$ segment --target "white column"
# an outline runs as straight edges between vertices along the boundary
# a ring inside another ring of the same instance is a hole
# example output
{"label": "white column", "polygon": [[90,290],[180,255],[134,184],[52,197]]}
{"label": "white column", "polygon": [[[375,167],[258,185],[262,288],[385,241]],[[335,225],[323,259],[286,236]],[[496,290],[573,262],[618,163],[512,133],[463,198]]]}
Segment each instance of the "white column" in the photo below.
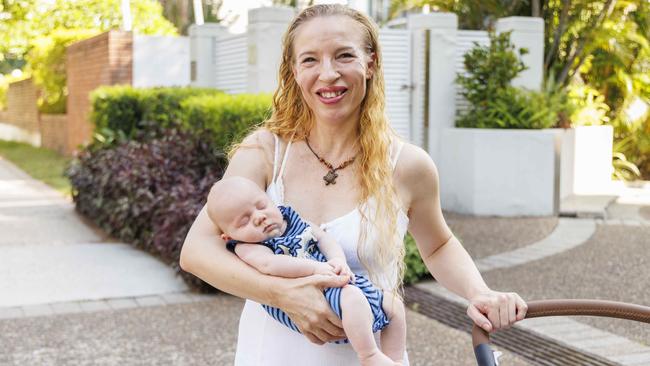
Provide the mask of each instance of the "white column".
{"label": "white column", "polygon": [[282,53],[282,38],[287,28],[295,13],[293,8],[277,6],[279,7],[267,7],[251,9],[248,12],[248,27],[247,31],[248,53],[248,86],[247,91],[251,93],[268,92],[273,92],[278,86],[277,76]]}
{"label": "white column", "polygon": [[496,26],[497,33],[508,31],[512,31],[511,36],[512,43],[518,48],[527,48],[529,53],[523,56],[522,60],[528,68],[512,81],[513,86],[523,87],[534,90],[540,90],[543,82],[544,42],[544,23],[542,18],[532,17],[507,17],[498,19]]}
{"label": "white column", "polygon": [[[440,138],[443,129],[453,127],[455,119],[456,71],[456,45],[458,22],[457,16],[452,13],[411,14],[408,18],[408,28],[412,30],[413,39],[412,78],[414,85],[412,107],[414,142],[418,142],[418,133],[422,136],[421,146],[426,149],[436,163],[440,158]],[[428,102],[426,98],[426,71],[423,57],[426,45],[424,41],[427,29],[429,31]],[[428,128],[424,127],[424,118],[428,118]]]}
{"label": "white column", "polygon": [[201,25],[194,24],[189,27],[190,47],[190,85],[196,87],[216,87],[215,43],[217,38],[228,34],[227,30],[224,26],[214,23],[205,23]]}

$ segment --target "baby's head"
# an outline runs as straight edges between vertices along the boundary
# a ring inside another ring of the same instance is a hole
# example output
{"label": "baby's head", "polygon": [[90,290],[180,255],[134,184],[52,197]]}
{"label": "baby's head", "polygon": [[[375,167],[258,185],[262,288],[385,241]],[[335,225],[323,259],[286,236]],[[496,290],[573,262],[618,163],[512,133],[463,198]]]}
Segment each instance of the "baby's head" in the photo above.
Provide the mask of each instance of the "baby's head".
{"label": "baby's head", "polygon": [[208,196],[207,203],[208,215],[212,221],[222,232],[222,239],[225,241],[233,239],[244,242],[257,243],[273,237],[280,236],[286,228],[286,224],[280,211],[265,193],[251,180],[241,177],[230,177],[221,180],[213,185]]}

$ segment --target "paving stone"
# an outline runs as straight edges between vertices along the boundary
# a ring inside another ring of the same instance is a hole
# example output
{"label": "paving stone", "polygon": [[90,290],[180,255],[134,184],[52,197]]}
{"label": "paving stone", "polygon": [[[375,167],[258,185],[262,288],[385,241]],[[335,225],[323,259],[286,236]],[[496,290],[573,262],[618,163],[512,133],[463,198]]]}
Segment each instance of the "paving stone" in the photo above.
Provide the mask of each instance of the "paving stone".
{"label": "paving stone", "polygon": [[645,366],[650,365],[650,352],[646,352],[642,353],[637,353],[618,356],[611,357],[612,359],[625,365],[643,365]]}
{"label": "paving stone", "polygon": [[161,294],[160,297],[162,297],[165,302],[169,304],[173,304],[188,303],[193,301],[193,299],[185,293],[169,293],[167,294]]}
{"label": "paving stone", "polygon": [[47,304],[43,304],[45,305],[37,305],[23,306],[23,309],[25,316],[29,317],[36,316],[44,316],[53,315],[54,313],[53,309]]}
{"label": "paving stone", "polygon": [[80,305],[79,302],[66,302],[62,303],[55,303],[51,304],[51,308],[52,307],[55,314],[64,314],[79,313],[83,311],[83,310]]}
{"label": "paving stone", "polygon": [[622,344],[626,344],[630,342],[627,338],[620,337],[613,335],[609,335],[611,336],[605,337],[578,340],[570,343],[581,349],[587,349],[591,350],[595,352],[602,349],[603,346],[617,345]]}
{"label": "paving stone", "polygon": [[637,353],[642,353],[649,352],[650,348],[635,342],[630,342],[626,344],[620,344],[602,347],[599,351],[602,356],[610,358],[614,356],[620,356]]}
{"label": "paving stone", "polygon": [[195,302],[207,301],[214,300],[216,295],[206,294],[196,294],[192,293],[187,295]]}
{"label": "paving stone", "polygon": [[133,308],[138,306],[138,303],[132,298],[119,298],[117,299],[108,299],[107,302],[110,308],[114,309],[115,310],[122,309]]}
{"label": "paving stone", "polygon": [[100,300],[96,301],[84,301],[79,303],[81,307],[84,312],[92,312],[109,310],[111,309],[106,301]]}
{"label": "paving stone", "polygon": [[24,317],[24,312],[22,308],[23,307],[0,307],[0,319],[4,319],[19,318]]}
{"label": "paving stone", "polygon": [[160,306],[165,305],[165,303],[161,297],[157,296],[147,296],[143,297],[138,297],[134,299],[136,303],[140,306]]}

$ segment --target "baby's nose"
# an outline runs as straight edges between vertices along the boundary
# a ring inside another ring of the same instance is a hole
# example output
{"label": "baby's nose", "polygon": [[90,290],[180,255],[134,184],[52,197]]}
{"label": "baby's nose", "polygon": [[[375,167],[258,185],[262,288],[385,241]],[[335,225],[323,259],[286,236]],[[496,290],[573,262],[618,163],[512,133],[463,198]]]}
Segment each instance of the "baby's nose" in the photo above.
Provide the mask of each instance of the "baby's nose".
{"label": "baby's nose", "polygon": [[260,225],[260,224],[264,223],[265,219],[266,219],[266,215],[262,213],[258,213],[255,218],[255,221],[256,225]]}

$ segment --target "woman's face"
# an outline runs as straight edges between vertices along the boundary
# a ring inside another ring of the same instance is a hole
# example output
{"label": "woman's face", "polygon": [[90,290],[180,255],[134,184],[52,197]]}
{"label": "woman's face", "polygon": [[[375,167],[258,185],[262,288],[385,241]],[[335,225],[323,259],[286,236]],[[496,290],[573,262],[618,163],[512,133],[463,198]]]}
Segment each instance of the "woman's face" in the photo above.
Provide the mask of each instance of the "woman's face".
{"label": "woman's face", "polygon": [[371,78],[374,65],[372,58],[365,51],[362,26],[348,16],[326,16],[312,19],[300,26],[294,40],[294,60],[293,68],[294,76],[304,99],[318,121],[328,123],[344,123],[351,120],[358,121],[361,103],[366,93],[366,80]]}

